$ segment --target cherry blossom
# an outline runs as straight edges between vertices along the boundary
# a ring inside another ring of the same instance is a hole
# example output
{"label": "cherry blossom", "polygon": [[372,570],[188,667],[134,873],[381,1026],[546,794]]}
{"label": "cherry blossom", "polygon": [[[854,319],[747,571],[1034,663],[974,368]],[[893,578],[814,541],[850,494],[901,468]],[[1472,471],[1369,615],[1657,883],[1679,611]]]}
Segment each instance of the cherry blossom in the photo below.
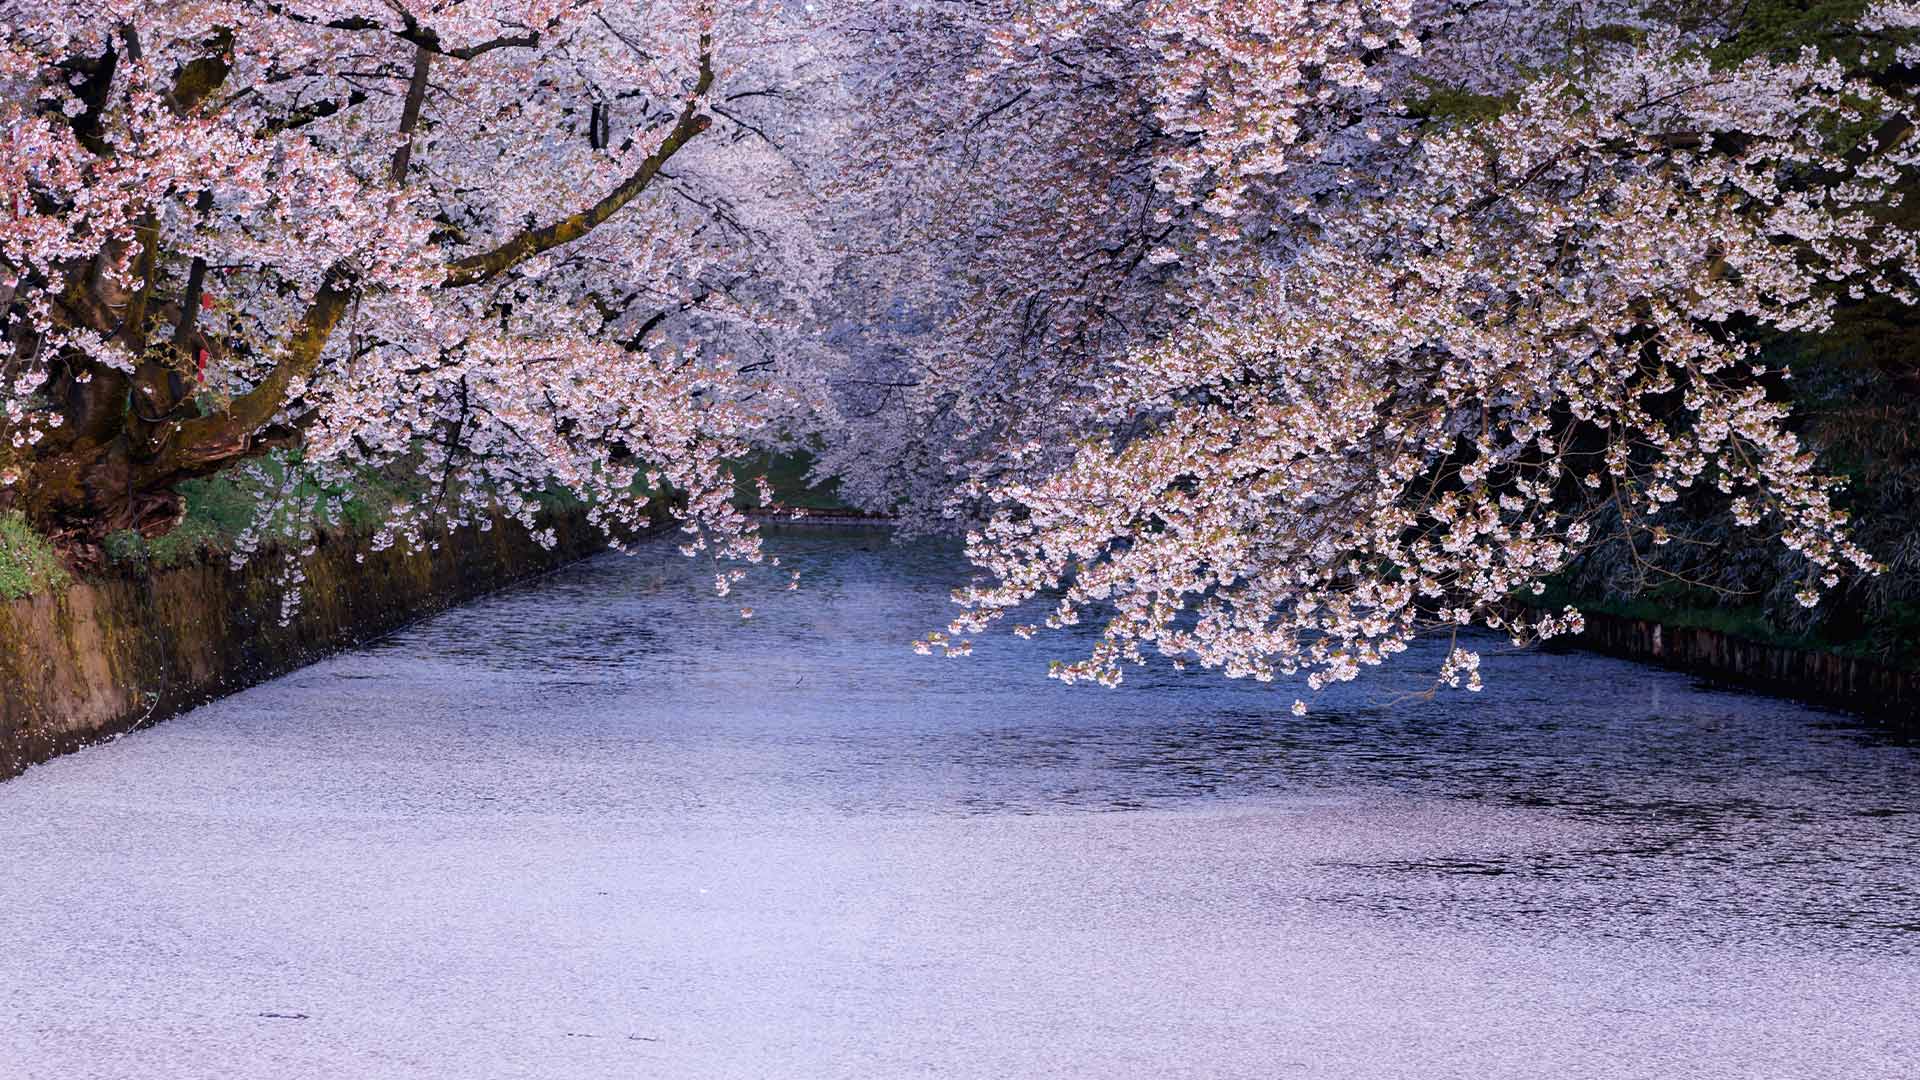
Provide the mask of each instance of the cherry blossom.
{"label": "cherry blossom", "polygon": [[[1433,630],[1490,627],[1524,643],[1581,628],[1578,611],[1542,613],[1523,604],[1613,522],[1664,543],[1663,518],[1685,490],[1708,486],[1734,500],[1742,520],[1773,529],[1804,564],[1803,604],[1874,560],[1850,540],[1828,478],[1793,434],[1761,342],[1767,333],[1819,333],[1837,304],[1868,291],[1912,302],[1914,238],[1889,217],[1914,166],[1904,83],[1813,48],[1740,57],[1735,27],[1669,27],[1631,13],[1568,8],[1553,37],[1462,5],[1417,11],[1360,12],[1329,34],[1325,14],[1264,8],[1262,19],[1236,24],[1237,6],[1185,5],[1173,30],[1131,7],[1111,16],[1150,43],[1118,61],[1155,109],[1135,146],[1157,180],[1137,203],[1166,228],[1143,261],[1162,270],[1125,278],[1126,304],[1150,314],[1082,352],[1019,339],[1041,373],[975,380],[972,401],[941,406],[947,416],[971,411],[968,448],[946,459],[959,480],[940,512],[970,525],[967,552],[983,576],[955,596],[967,612],[920,646],[955,654],[991,623],[1042,604],[1048,612],[1016,633],[1101,620],[1091,653],[1053,668],[1057,678],[1113,683],[1152,652],[1259,680],[1301,672],[1312,689],[1351,679]],[[1252,78],[1216,72],[1277,72],[1250,92],[1265,101],[1311,72],[1321,83],[1247,134],[1224,103]],[[1087,41],[1114,9],[1075,4],[1024,42]],[[1053,257],[994,270],[1024,290],[1084,261],[1068,245]],[[1478,656],[1456,646],[1437,673],[1441,685],[1478,688]],[[994,340],[963,314],[958,328],[972,348]],[[1876,8],[1862,28],[1897,29],[1901,14]],[[1224,42],[1273,49],[1256,64]],[[1904,38],[1873,38],[1896,64]]]}
{"label": "cherry blossom", "polygon": [[[729,504],[731,461],[761,432],[802,406],[799,380],[775,381],[763,372],[810,335],[806,292],[820,273],[811,203],[790,184],[794,102],[819,80],[818,18],[756,3],[669,2],[636,6],[542,0],[426,4],[190,1],[178,4],[7,4],[0,25],[0,163],[9,191],[0,240],[10,354],[0,375],[0,495],[50,527],[165,529],[177,512],[179,480],[281,450],[297,452],[302,491],[336,491],[348,476],[399,466],[417,472],[425,494],[390,522],[385,536],[422,544],[433,528],[513,515],[532,527],[539,493],[561,487],[586,497],[593,520],[620,538],[646,522],[650,498],[674,492],[696,549],[757,558],[751,528]],[[260,525],[302,519],[272,508]]]}
{"label": "cherry blossom", "polygon": [[[350,475],[410,469],[422,494],[387,523],[380,541],[431,544],[437,527],[515,517],[534,529],[540,493],[569,488],[614,538],[632,535],[663,490],[683,499],[688,551],[758,561],[759,541],[732,501],[734,461],[766,447],[804,447],[855,504],[963,535],[977,579],[957,594],[961,616],[917,647],[959,657],[995,622],[1023,636],[1091,622],[1096,642],[1053,673],[1108,684],[1153,656],[1264,680],[1297,673],[1315,690],[1388,661],[1420,634],[1449,635],[1435,685],[1477,688],[1481,662],[1460,631],[1492,628],[1522,643],[1580,629],[1581,614],[1528,603],[1581,553],[1621,532],[1663,546],[1689,493],[1712,491],[1743,527],[1772,531],[1797,561],[1802,604],[1878,566],[1851,537],[1831,479],[1796,434],[1769,341],[1824,332],[1839,309],[1869,297],[1913,302],[1915,239],[1899,209],[1914,177],[1913,94],[1920,6],[1893,0],[1804,26],[1768,4],[1680,9],[1618,0],[983,0],[966,4],[539,1],[8,4],[0,24],[0,294],[10,345],[0,377],[0,499],[53,526],[165,528],[180,479],[281,453],[284,498],[327,516]],[[242,546],[301,550],[281,505]],[[723,563],[714,583],[726,595],[745,574]]]}

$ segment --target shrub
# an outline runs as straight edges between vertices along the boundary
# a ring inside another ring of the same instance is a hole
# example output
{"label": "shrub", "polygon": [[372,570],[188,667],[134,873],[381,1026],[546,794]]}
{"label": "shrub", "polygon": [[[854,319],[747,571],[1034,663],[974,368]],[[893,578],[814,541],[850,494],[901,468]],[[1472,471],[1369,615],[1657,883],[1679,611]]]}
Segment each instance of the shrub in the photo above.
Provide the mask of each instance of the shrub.
{"label": "shrub", "polygon": [[136,530],[124,529],[110,533],[104,538],[103,549],[109,563],[115,566],[132,569],[144,569],[149,561],[149,551],[144,537]]}
{"label": "shrub", "polygon": [[167,534],[149,542],[148,549],[152,565],[156,568],[165,569],[189,564],[206,554],[223,551],[219,527],[209,520],[189,517]]}

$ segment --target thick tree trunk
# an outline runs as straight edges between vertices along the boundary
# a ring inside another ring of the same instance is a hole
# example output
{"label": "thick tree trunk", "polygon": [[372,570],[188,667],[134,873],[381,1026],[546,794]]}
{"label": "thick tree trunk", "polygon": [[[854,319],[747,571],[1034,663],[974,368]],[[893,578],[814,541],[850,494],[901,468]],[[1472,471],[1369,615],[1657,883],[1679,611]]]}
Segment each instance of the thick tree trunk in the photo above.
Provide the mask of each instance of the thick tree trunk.
{"label": "thick tree trunk", "polygon": [[42,529],[56,534],[75,534],[91,540],[120,529],[135,529],[148,536],[159,536],[178,522],[183,501],[172,485],[178,478],[156,488],[141,484],[142,469],[130,459],[126,439],[116,439],[107,444],[77,447],[36,463],[33,486],[24,493],[23,511]]}

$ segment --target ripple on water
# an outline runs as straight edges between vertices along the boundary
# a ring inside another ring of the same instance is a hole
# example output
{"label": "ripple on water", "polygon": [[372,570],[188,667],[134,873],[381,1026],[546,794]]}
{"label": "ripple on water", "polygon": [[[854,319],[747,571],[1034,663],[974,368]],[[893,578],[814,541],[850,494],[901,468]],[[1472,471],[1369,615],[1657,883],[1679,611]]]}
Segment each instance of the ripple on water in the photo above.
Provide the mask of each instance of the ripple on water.
{"label": "ripple on water", "polygon": [[6,874],[0,874],[0,998],[26,1026],[0,1029],[0,1059],[72,1075],[118,1026],[181,1052],[216,1031],[236,1071],[337,1076],[371,1040],[424,1045],[386,1075],[760,1075],[777,1059],[794,1075],[1890,1076],[1911,1062],[1920,968],[1920,754],[1912,743],[1838,716],[1600,657],[1488,651],[1484,693],[1409,697],[1439,653],[1423,645],[1395,672],[1328,692],[1305,718],[1287,712],[1297,690],[1153,668],[1113,691],[1060,687],[1043,673],[1074,641],[990,637],[965,661],[917,657],[906,643],[948,619],[951,551],[846,532],[786,531],[770,545],[804,580],[800,593],[747,587],[753,621],[711,594],[712,567],[653,552],[600,558],[424,623],[134,737],[39,768],[0,789]]}

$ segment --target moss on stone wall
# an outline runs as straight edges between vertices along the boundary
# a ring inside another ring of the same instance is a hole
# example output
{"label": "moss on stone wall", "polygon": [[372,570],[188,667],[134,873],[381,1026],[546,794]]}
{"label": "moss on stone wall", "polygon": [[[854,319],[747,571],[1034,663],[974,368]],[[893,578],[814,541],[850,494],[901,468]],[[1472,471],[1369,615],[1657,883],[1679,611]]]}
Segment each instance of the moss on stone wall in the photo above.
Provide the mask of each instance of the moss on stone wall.
{"label": "moss on stone wall", "polygon": [[596,552],[605,542],[579,512],[549,514],[540,524],[554,529],[559,543],[544,550],[517,524],[442,533],[434,550],[373,549],[370,536],[347,529],[323,530],[304,564],[303,603],[283,622],[279,558],[265,552],[240,570],[202,560],[152,573],[74,582],[59,590],[40,590],[0,603],[0,779],[60,753],[172,715],[382,634],[432,612]]}

